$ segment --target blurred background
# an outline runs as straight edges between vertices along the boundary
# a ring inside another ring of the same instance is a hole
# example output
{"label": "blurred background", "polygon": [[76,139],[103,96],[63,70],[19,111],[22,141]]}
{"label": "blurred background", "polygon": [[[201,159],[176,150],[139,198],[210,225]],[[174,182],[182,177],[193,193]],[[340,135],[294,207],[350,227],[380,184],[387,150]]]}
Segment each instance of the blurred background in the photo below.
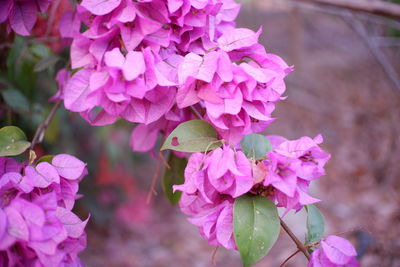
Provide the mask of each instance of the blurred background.
{"label": "blurred background", "polygon": [[[270,53],[278,54],[290,65],[294,65],[296,70],[287,77],[287,100],[278,103],[274,116],[278,119],[267,130],[267,134],[279,134],[293,140],[304,135],[312,137],[320,133],[325,137],[323,148],[333,155],[327,167],[327,175],[314,183],[311,194],[324,200],[317,205],[325,215],[327,226],[326,234],[341,234],[356,244],[362,266],[400,267],[400,151],[400,21],[375,15],[298,1],[280,0],[242,0],[242,9],[236,26],[256,30],[262,25],[261,41]],[[207,244],[176,206],[171,206],[163,195],[158,181],[154,190],[158,193],[149,199],[152,178],[161,174],[156,172],[156,155],[133,154],[129,147],[129,136],[134,125],[121,121],[110,127],[91,127],[77,115],[60,108],[45,135],[45,142],[35,150],[38,155],[64,153],[74,154],[88,163],[90,174],[82,181],[80,191],[85,197],[78,201],[76,208],[81,217],[92,216],[87,228],[88,248],[80,255],[87,266],[130,266],[134,267],[193,266],[212,266],[213,247]],[[39,123],[45,118],[52,106],[46,100],[56,92],[56,82],[48,77],[54,77],[55,70],[66,64],[69,53],[50,40],[54,29],[47,29],[47,17],[41,17],[35,32],[47,31],[49,48],[41,44],[43,40],[17,38],[12,45],[10,37],[0,33],[0,67],[3,71],[0,75],[0,117],[2,126],[10,124],[20,126],[31,138]],[[283,231],[278,242],[267,257],[255,266],[278,267],[296,248]],[[220,248],[214,258],[216,266],[241,266],[239,253]],[[290,213],[285,219],[300,239],[305,236],[305,215],[302,211],[297,214]],[[305,256],[298,254],[284,266],[306,266]],[[61,1],[60,11],[70,8],[67,1]],[[61,53],[59,58],[54,51]]]}

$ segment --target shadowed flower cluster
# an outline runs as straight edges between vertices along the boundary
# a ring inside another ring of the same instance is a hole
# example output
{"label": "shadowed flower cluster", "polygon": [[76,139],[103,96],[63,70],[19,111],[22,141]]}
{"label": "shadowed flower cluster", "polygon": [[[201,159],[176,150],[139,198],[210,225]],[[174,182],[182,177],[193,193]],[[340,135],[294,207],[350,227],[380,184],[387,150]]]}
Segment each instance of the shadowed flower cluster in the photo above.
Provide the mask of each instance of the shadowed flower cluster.
{"label": "shadowed flower cluster", "polygon": [[27,0],[23,1],[11,0],[2,0],[0,3],[0,23],[7,22],[7,30],[9,31],[13,30],[15,32],[20,35],[27,36],[31,34],[31,31],[35,24],[37,20],[37,12],[45,13],[48,8],[50,4],[50,0]]}
{"label": "shadowed flower cluster", "polygon": [[78,196],[77,194],[79,181],[86,175],[86,164],[72,156],[64,154],[58,154],[50,162],[40,162],[36,166],[21,164],[10,158],[0,156],[0,266],[83,266],[77,256],[86,246],[86,236],[84,229],[88,220],[83,221],[71,211]]}

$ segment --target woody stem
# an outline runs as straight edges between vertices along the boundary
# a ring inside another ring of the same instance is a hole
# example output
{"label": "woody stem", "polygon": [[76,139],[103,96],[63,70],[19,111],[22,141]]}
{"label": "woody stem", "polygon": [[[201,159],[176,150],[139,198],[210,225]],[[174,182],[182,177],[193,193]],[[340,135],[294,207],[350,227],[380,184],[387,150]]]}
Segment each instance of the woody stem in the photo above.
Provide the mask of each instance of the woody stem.
{"label": "woody stem", "polygon": [[287,225],[282,219],[280,219],[280,223],[282,227],[289,236],[294,242],[299,250],[303,253],[308,260],[310,260],[310,255],[307,250],[306,248],[294,234]]}

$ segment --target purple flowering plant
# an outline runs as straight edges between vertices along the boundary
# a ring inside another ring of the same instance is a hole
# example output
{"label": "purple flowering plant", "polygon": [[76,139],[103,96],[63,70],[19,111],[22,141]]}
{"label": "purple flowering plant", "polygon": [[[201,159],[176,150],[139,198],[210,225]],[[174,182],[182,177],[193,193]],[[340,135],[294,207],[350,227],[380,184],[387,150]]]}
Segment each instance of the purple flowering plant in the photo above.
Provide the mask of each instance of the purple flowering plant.
{"label": "purple flowering plant", "polygon": [[[30,143],[20,128],[9,126],[0,129],[0,266],[83,266],[77,254],[86,247],[86,235],[84,230],[89,218],[82,220],[72,211],[77,195],[79,183],[87,173],[86,164],[72,155],[60,154],[35,160],[34,146],[39,143],[56,109],[62,102],[67,110],[77,113],[90,124],[96,126],[110,125],[121,119],[136,124],[130,139],[132,151],[145,152],[158,150],[157,141],[161,135],[164,139],[161,151],[167,150],[168,162],[182,167],[169,166],[165,171],[163,182],[165,195],[173,203],[179,202],[179,207],[209,244],[239,251],[244,266],[249,266],[264,258],[278,238],[281,228],[288,232],[300,251],[308,258],[308,266],[358,266],[356,250],[349,241],[334,235],[324,237],[324,219],[314,204],[321,201],[309,194],[310,183],[326,174],[324,167],[331,156],[320,147],[323,140],[321,135],[290,140],[280,136],[265,136],[261,133],[276,119],[271,116],[276,103],[286,98],[284,78],[294,69],[278,56],[270,53],[258,42],[262,29],[255,31],[234,26],[241,5],[232,0],[82,0],[60,19],[60,39],[70,43],[70,62],[56,74],[59,91],[50,99],[57,103]],[[33,0],[5,0],[0,3],[0,23],[5,23],[7,31],[29,36],[35,24],[38,12],[46,12],[51,1]],[[290,211],[297,211],[307,209],[307,236],[304,242],[298,241],[282,219]],[[27,161],[19,162],[13,158],[30,148]],[[182,178],[177,182],[169,179],[177,176]],[[282,215],[278,215],[278,207],[283,209]]]}

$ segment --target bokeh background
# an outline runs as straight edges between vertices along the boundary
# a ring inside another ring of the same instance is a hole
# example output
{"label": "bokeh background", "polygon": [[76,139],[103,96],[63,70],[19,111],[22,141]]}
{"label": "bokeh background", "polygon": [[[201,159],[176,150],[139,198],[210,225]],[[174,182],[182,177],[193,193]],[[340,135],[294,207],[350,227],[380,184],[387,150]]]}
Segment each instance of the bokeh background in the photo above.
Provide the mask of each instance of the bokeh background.
{"label": "bokeh background", "polygon": [[[327,168],[327,175],[314,183],[311,194],[324,200],[317,205],[324,213],[327,223],[327,234],[342,234],[357,246],[362,266],[400,267],[400,81],[400,21],[361,13],[354,13],[341,9],[286,0],[242,0],[242,8],[237,25],[255,30],[262,26],[261,42],[271,52],[279,55],[296,69],[287,79],[287,100],[280,102],[274,114],[277,119],[267,130],[267,134],[279,134],[291,139],[322,134],[325,140],[323,146],[332,156]],[[201,239],[195,227],[190,224],[176,206],[171,206],[163,196],[159,181],[163,171],[157,172],[157,155],[132,153],[129,147],[130,133],[134,125],[121,121],[109,127],[91,127],[78,116],[61,108],[48,129],[43,143],[35,150],[39,156],[43,154],[70,153],[78,156],[88,163],[90,173],[82,182],[80,191],[84,196],[75,207],[82,218],[92,214],[88,230],[88,249],[80,255],[88,266],[154,267],[173,266],[213,266],[213,258],[215,266],[241,266],[239,253],[220,248],[214,256],[214,248]],[[13,37],[0,34],[0,94],[0,117],[2,125],[12,124],[21,127],[32,138],[35,129],[52,107],[47,99],[57,91],[53,78],[56,70],[66,64],[68,51],[52,41],[51,36],[58,29],[47,29],[47,18],[43,17],[35,30],[38,35],[44,31],[49,31],[46,41],[52,49],[45,48],[41,39],[20,39],[13,41]],[[296,248],[283,231],[279,240],[268,256],[255,266],[278,267]],[[300,239],[305,236],[305,213],[291,214],[284,218]],[[306,266],[306,261],[303,255],[299,254],[284,266]],[[153,177],[159,177],[155,189],[156,195],[149,193]],[[60,10],[70,8],[68,1],[61,1]],[[49,63],[44,59],[54,57],[55,50],[61,55]]]}

